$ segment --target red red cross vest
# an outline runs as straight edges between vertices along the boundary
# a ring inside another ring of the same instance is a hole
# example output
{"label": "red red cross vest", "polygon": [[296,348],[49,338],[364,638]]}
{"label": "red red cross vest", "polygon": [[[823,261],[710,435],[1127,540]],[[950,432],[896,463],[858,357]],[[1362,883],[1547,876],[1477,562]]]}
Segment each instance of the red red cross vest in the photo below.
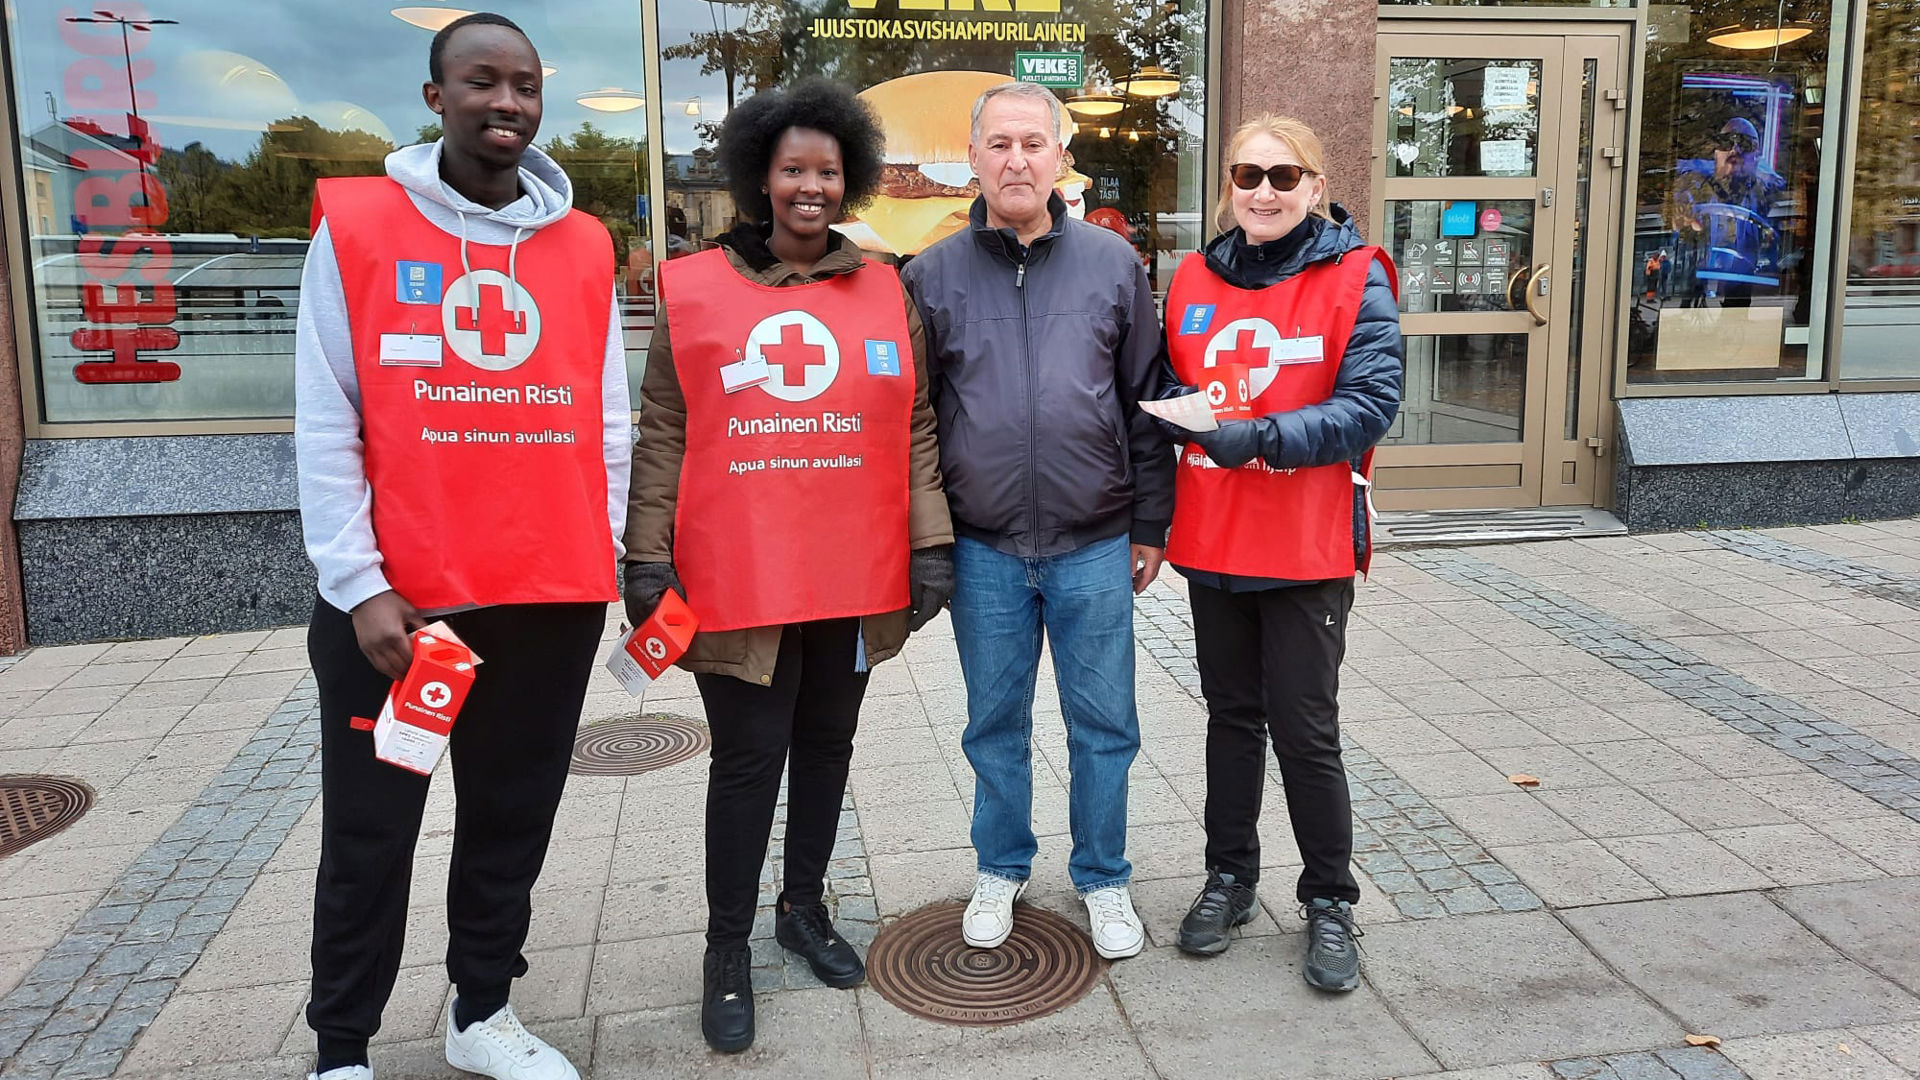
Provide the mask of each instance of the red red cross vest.
{"label": "red red cross vest", "polygon": [[459,240],[425,219],[398,184],[383,177],[319,180],[313,208],[315,226],[325,216],[339,268],[351,330],[375,536],[388,581],[403,598],[424,611],[520,603],[611,601],[618,597],[602,436],[602,388],[613,269],[610,238],[596,219],[576,211],[522,239],[510,283],[508,248],[469,243],[470,275],[463,275]]}
{"label": "red red cross vest", "polygon": [[908,456],[916,374],[909,351],[904,292],[894,269],[875,263],[810,284],[774,288],[745,280],[718,249],[664,263],[659,280],[678,378],[686,400],[686,444],[676,508],[674,564],[704,632],[886,613],[908,606],[909,492]]}
{"label": "red red cross vest", "polygon": [[[1189,254],[1176,272],[1168,293],[1166,322],[1172,367],[1183,383],[1200,386],[1205,370],[1219,363],[1242,363],[1252,368],[1253,413],[1260,417],[1319,403],[1330,398],[1358,314],[1370,265],[1377,258],[1395,276],[1386,255],[1379,248],[1361,247],[1336,260],[1316,263],[1294,277],[1263,290],[1236,289],[1209,270],[1201,254]],[[1371,544],[1356,558],[1354,527],[1355,471],[1348,462],[1279,471],[1257,459],[1233,470],[1215,466],[1196,442],[1184,447],[1176,476],[1175,514],[1166,554],[1174,565],[1223,574],[1309,581],[1351,576],[1367,568]],[[1361,461],[1361,475],[1370,477],[1371,451]]]}

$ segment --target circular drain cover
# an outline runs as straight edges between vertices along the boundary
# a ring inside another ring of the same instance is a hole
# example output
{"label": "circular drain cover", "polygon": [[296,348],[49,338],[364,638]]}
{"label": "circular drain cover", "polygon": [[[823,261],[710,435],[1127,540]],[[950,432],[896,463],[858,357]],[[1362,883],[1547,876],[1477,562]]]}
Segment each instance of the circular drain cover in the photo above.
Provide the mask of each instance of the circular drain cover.
{"label": "circular drain cover", "polygon": [[80,818],[94,804],[93,790],[81,781],[52,776],[10,775],[0,777],[0,856],[8,855],[59,832]]}
{"label": "circular drain cover", "polygon": [[920,908],[880,930],[867,953],[868,981],[883,998],[910,1014],[958,1026],[1004,1026],[1059,1011],[1082,999],[1100,979],[1106,967],[1094,951],[1087,933],[1061,915],[1027,905],[1019,906],[1010,938],[998,949],[982,950],[965,945],[961,931],[962,903],[943,903]]}
{"label": "circular drain cover", "polygon": [[673,765],[701,754],[710,743],[704,726],[690,719],[662,713],[597,722],[581,729],[577,735],[569,772],[576,775],[633,775]]}

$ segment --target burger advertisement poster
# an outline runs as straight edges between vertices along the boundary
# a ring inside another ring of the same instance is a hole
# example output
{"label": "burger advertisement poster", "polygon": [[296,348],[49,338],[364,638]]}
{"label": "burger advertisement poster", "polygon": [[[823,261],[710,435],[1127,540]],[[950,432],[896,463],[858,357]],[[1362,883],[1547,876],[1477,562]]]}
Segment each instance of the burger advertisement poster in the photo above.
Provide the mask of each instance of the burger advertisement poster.
{"label": "burger advertisement poster", "polygon": [[968,163],[971,104],[984,89],[1018,79],[1049,87],[1063,102],[1061,136],[1067,150],[1054,184],[1073,216],[1086,218],[1128,238],[1152,265],[1156,253],[1198,243],[1185,224],[1197,221],[1205,195],[1201,189],[1206,9],[1204,0],[747,0],[661,0],[666,201],[677,238],[691,249],[735,224],[732,206],[714,162],[718,136],[727,111],[753,93],[816,75],[851,85],[880,118],[887,137],[886,168],[877,198],[835,226],[868,251],[906,257],[963,228],[980,186]]}

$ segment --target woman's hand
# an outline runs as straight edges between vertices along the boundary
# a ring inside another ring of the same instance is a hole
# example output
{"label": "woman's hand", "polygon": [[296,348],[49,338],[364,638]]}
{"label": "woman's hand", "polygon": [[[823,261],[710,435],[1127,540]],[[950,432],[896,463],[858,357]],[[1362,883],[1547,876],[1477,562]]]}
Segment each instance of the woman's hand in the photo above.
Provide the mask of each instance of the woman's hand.
{"label": "woman's hand", "polygon": [[910,602],[908,632],[917,631],[933,619],[952,597],[955,583],[951,544],[911,551],[909,569]]}

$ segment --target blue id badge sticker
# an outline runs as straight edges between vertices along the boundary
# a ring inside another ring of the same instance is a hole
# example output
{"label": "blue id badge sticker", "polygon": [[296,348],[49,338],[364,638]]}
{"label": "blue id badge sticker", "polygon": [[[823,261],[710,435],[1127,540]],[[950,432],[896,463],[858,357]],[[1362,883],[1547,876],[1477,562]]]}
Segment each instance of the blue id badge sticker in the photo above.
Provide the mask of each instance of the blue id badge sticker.
{"label": "blue id badge sticker", "polygon": [[436,263],[401,260],[396,262],[397,301],[404,304],[440,305],[443,297],[442,267]]}
{"label": "blue id badge sticker", "polygon": [[1180,320],[1178,333],[1182,335],[1193,335],[1206,332],[1210,327],[1215,311],[1215,305],[1207,304],[1188,304]]}
{"label": "blue id badge sticker", "polygon": [[897,376],[901,374],[900,359],[900,349],[897,342],[869,339],[865,341],[868,373],[874,376]]}

